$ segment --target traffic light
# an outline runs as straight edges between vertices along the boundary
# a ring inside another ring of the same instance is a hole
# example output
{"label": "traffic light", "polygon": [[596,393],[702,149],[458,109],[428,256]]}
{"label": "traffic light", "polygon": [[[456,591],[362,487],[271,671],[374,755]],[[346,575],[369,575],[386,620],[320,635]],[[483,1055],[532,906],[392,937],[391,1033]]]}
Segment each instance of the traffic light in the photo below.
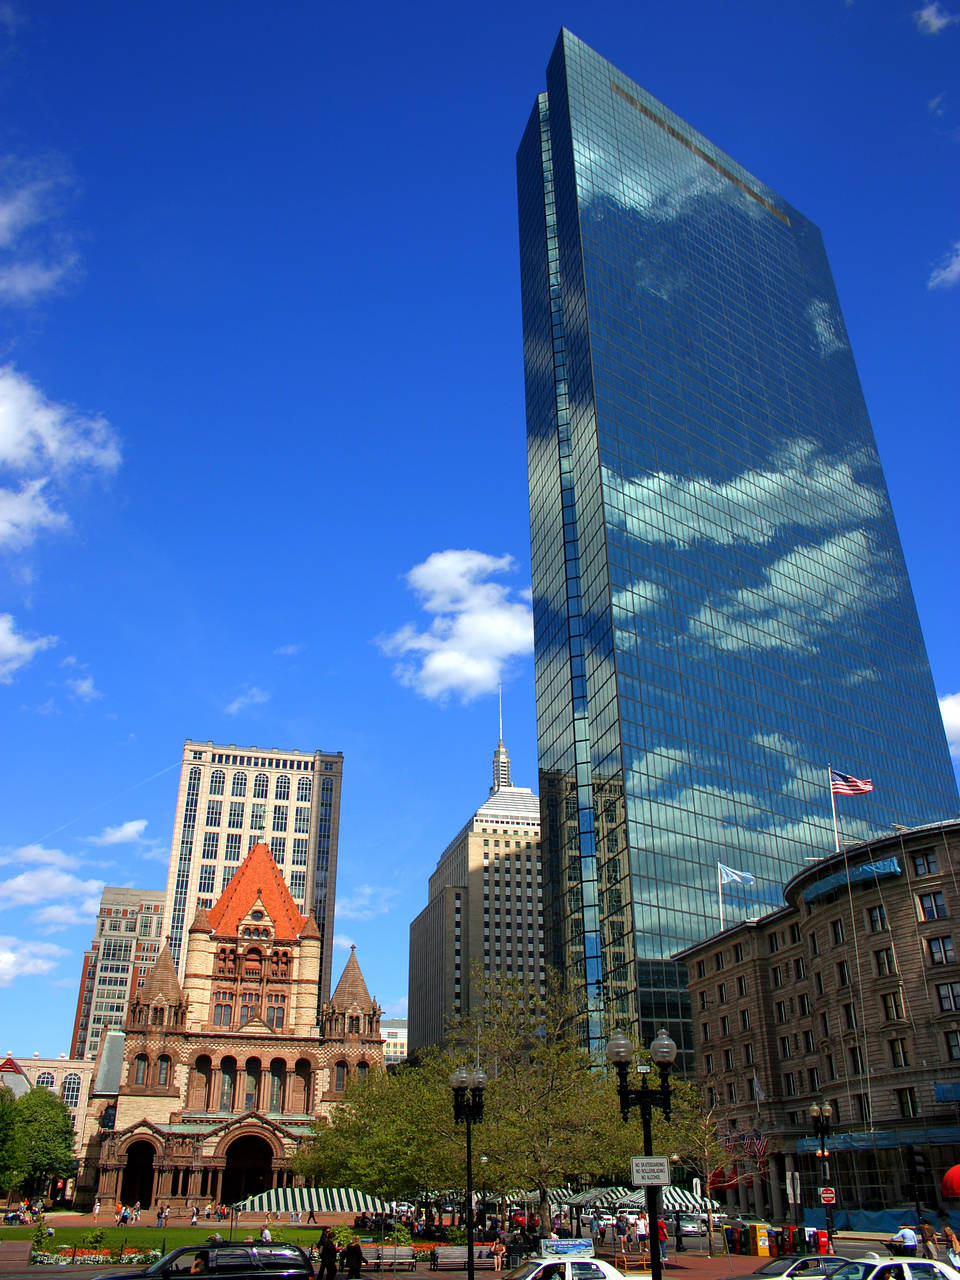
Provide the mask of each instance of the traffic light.
{"label": "traffic light", "polygon": [[927,1156],[923,1150],[910,1145],[904,1148],[904,1153],[906,1170],[912,1177],[915,1183],[927,1180],[930,1175],[930,1168]]}

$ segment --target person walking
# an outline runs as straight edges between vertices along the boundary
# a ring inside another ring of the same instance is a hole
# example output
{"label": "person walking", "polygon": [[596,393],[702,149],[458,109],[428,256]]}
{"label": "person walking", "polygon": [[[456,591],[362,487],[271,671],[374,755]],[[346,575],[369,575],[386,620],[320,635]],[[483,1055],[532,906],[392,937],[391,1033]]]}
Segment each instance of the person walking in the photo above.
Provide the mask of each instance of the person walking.
{"label": "person walking", "polygon": [[648,1249],[649,1237],[649,1229],[648,1220],[645,1212],[641,1212],[638,1216],[637,1225],[637,1236],[641,1261],[646,1257]]}
{"label": "person walking", "polygon": [[921,1241],[921,1249],[922,1255],[930,1259],[938,1259],[939,1255],[937,1244],[937,1232],[928,1219],[922,1218],[920,1225],[919,1233]]}
{"label": "person walking", "polygon": [[344,1250],[343,1255],[343,1262],[347,1272],[347,1280],[359,1280],[364,1260],[363,1252],[358,1236],[354,1236]]}
{"label": "person walking", "polygon": [[93,1210],[93,1215],[96,1220],[99,1217],[101,1209],[101,1202],[99,1198],[97,1198],[94,1203]]}
{"label": "person walking", "polygon": [[317,1280],[336,1280],[337,1262],[337,1245],[331,1228],[324,1226],[319,1243],[320,1264],[317,1274]]}
{"label": "person walking", "polygon": [[658,1221],[657,1226],[657,1238],[660,1251],[661,1262],[665,1262],[667,1258],[667,1243],[669,1235],[665,1220],[661,1217]]}

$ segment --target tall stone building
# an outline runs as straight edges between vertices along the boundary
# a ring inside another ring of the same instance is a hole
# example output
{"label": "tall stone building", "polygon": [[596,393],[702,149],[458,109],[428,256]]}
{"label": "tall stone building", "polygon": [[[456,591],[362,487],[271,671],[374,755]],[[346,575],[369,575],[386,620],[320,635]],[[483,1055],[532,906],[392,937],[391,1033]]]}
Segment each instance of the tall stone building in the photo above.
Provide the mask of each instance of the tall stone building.
{"label": "tall stone building", "polygon": [[443,1040],[447,1020],[470,1011],[478,995],[471,980],[474,965],[481,974],[502,973],[543,982],[543,935],[541,905],[540,814],[538,798],[527,788],[512,786],[509,756],[501,738],[493,757],[493,781],[488,798],[446,848],[430,878],[428,904],[411,924],[408,1009],[408,1053]]}
{"label": "tall stone building", "polygon": [[[784,887],[785,905],[706,938],[676,957],[687,965],[696,1044],[697,1079],[731,1150],[726,1176],[718,1174],[714,1190],[733,1206],[785,1220],[790,1175],[798,1176],[803,1206],[818,1207],[818,1186],[835,1186],[838,1214],[881,1210],[912,1202],[915,1186],[922,1204],[937,1204],[942,1175],[960,1160],[960,936],[956,933],[960,912],[960,820],[889,833],[809,864]],[[820,1158],[809,1107],[828,1104],[832,1110],[828,1178]],[[923,1153],[926,1172],[918,1178],[910,1150]],[[753,887],[742,896],[757,903]]]}
{"label": "tall stone building", "polygon": [[165,896],[163,892],[107,886],[103,892],[91,946],[84,955],[71,1048],[72,1058],[95,1057],[103,1034],[125,1026],[131,994],[137,991],[155,962],[163,944],[163,911]]}
{"label": "tall stone building", "polygon": [[[97,1194],[145,1206],[157,1200],[176,1205],[201,1198],[230,1203],[261,1190],[291,1183],[290,1160],[317,1116],[329,1114],[353,1076],[384,1068],[379,1006],[369,995],[353,949],[333,996],[317,1009],[317,990],[323,960],[316,919],[301,913],[268,846],[256,843],[211,909],[199,907],[187,934],[182,983],[167,947],[131,1003],[123,1046],[109,1046],[117,1056],[115,1094],[102,1078],[94,1083],[100,1110],[95,1124],[100,1140],[85,1143],[86,1160],[98,1166]],[[87,1199],[93,1193],[93,1177],[82,1178]]]}
{"label": "tall stone building", "polygon": [[827,766],[884,781],[847,827],[850,839],[956,814],[957,790],[922,635],[871,425],[820,233],[802,213],[569,31],[560,32],[517,157],[540,780],[539,791],[561,821],[543,829],[546,956],[585,997],[583,1041],[601,1055],[611,1017],[648,1042],[664,1024],[681,1046],[681,1065],[691,1066],[692,1039],[683,968],[669,957],[711,932],[717,913],[717,863],[751,872],[771,900],[808,857],[834,847]]}
{"label": "tall stone building", "polygon": [[184,930],[198,908],[208,908],[227,887],[248,850],[258,841],[266,843],[300,911],[314,918],[319,932],[321,952],[319,987],[321,1001],[330,991],[342,763],[342,753],[308,752],[225,745],[187,740],[184,745],[164,912],[172,957],[181,979],[185,972]]}

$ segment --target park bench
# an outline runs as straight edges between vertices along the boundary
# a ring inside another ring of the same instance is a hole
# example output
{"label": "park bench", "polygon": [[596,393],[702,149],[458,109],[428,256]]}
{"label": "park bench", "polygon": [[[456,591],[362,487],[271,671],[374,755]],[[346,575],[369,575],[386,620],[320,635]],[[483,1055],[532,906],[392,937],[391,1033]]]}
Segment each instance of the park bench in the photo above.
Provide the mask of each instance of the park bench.
{"label": "park bench", "polygon": [[[436,1246],[431,1253],[431,1270],[467,1269],[467,1246]],[[494,1269],[494,1257],[487,1247],[474,1247],[474,1270]]]}
{"label": "park bench", "polygon": [[404,1269],[415,1270],[417,1262],[416,1251],[412,1246],[383,1246],[378,1249],[378,1260],[376,1265],[378,1269],[385,1272],[389,1270]]}
{"label": "park bench", "polygon": [[379,1246],[365,1244],[361,1246],[363,1255],[364,1267],[375,1270],[379,1267]]}

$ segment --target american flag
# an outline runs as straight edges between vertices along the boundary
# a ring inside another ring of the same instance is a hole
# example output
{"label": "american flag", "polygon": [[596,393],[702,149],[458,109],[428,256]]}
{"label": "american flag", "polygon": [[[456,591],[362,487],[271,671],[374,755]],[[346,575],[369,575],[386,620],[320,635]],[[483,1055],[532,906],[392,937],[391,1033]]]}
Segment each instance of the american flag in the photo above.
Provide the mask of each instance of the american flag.
{"label": "american flag", "polygon": [[857,795],[870,792],[874,789],[872,781],[868,779],[862,780],[838,771],[831,767],[830,772],[831,791],[835,795]]}

